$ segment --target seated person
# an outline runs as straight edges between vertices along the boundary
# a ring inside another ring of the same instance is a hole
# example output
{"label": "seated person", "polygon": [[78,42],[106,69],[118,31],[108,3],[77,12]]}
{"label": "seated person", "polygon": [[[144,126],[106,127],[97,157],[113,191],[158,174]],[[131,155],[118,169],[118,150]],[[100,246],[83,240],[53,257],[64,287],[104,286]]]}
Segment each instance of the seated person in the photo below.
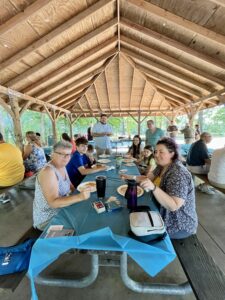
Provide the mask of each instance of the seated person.
{"label": "seated person", "polygon": [[195,174],[208,174],[210,165],[211,161],[209,155],[208,150],[206,145],[211,142],[212,138],[210,134],[207,132],[203,132],[200,137],[200,140],[199,140],[192,144],[189,150],[187,157],[187,167],[189,171]]}
{"label": "seated person", "polygon": [[97,166],[92,168],[88,167],[90,166],[90,161],[87,155],[86,154],[88,142],[86,138],[82,137],[81,137],[76,140],[76,142],[77,150],[76,150],[68,164],[66,166],[69,177],[74,187],[77,187],[81,182],[86,175],[95,173],[97,172],[106,170],[106,166]]}
{"label": "seated person", "polygon": [[23,163],[22,154],[20,150],[16,147],[15,146],[5,142],[3,138],[3,136],[0,132],[0,188],[7,187],[14,185],[22,181],[24,177],[24,171],[25,171]]}
{"label": "seated person", "polygon": [[[208,150],[206,145],[211,142],[212,138],[209,132],[204,132],[200,135],[200,139],[191,145],[190,149],[187,156],[187,167],[190,172],[194,174],[208,174],[211,162],[209,155]],[[203,183],[198,186],[198,189],[203,192],[210,194],[214,194],[214,192],[207,184]]]}
{"label": "seated person", "polygon": [[[170,138],[163,138],[157,142],[154,155],[157,166],[152,173],[149,174],[148,177],[143,178],[143,176],[137,176],[137,180],[140,181],[141,187],[148,191],[152,192],[156,200],[160,205],[160,212],[165,223],[170,238],[175,239],[185,238],[196,233],[198,222],[195,203],[195,193],[194,186],[191,174],[179,160],[178,145]],[[131,176],[134,180],[136,176],[128,175],[123,175],[120,177],[129,179]]]}
{"label": "seated person", "polygon": [[87,155],[90,161],[90,166],[92,166],[92,165],[96,164],[96,159],[94,157],[94,149],[93,145],[89,144],[88,143],[87,150],[86,155]]}
{"label": "seated person", "polygon": [[211,163],[210,168],[208,175],[208,178],[211,184],[212,183],[214,186],[225,189],[225,146],[224,148],[215,150],[212,155]]}
{"label": "seated person", "polygon": [[76,150],[76,144],[73,138],[70,138],[68,134],[66,133],[62,133],[62,140],[66,141],[71,143],[72,147],[72,155]]}
{"label": "seated person", "polygon": [[86,200],[90,197],[90,191],[88,190],[78,194],[68,196],[69,193],[72,187],[69,178],[68,174],[65,167],[70,159],[71,155],[72,146],[69,142],[60,141],[53,146],[52,160],[43,168],[37,176],[36,180],[35,189],[35,196],[33,204],[33,226],[40,230],[44,230],[53,216],[57,214],[59,208],[68,206],[81,201]]}
{"label": "seated person", "polygon": [[141,175],[147,175],[148,173],[153,171],[156,166],[153,153],[153,147],[149,145],[148,145],[146,146],[145,146],[140,159],[137,163],[139,171]]}
{"label": "seated person", "polygon": [[27,173],[34,173],[36,172],[43,167],[47,162],[44,151],[40,145],[40,143],[39,139],[33,131],[30,131],[26,132],[26,139],[28,143],[28,144],[24,146],[23,156],[25,169],[25,176],[26,174]]}
{"label": "seated person", "polygon": [[142,142],[140,137],[139,135],[135,135],[133,138],[133,142],[131,146],[132,147],[129,147],[128,153],[126,154],[128,154],[137,160],[139,160],[141,158],[142,150],[143,152],[143,147],[141,146],[141,142]]}

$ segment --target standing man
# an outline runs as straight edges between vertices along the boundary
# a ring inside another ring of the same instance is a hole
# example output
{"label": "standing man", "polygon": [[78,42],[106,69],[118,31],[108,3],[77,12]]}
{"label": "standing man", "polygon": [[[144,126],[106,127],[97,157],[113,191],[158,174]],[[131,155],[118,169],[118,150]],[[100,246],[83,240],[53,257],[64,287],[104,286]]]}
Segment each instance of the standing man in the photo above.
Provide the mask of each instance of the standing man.
{"label": "standing man", "polygon": [[101,114],[100,119],[100,121],[93,126],[92,134],[94,138],[95,142],[96,153],[97,155],[98,156],[104,153],[107,154],[111,154],[111,145],[110,136],[112,136],[112,129],[111,125],[107,124],[107,115],[105,114]]}
{"label": "standing man", "polygon": [[155,127],[154,122],[153,120],[148,120],[147,123],[148,129],[146,131],[146,144],[144,145],[150,145],[155,148],[156,144],[157,144],[158,140],[165,136],[165,134],[163,130],[159,128]]}
{"label": "standing man", "polygon": [[184,135],[184,139],[186,144],[192,144],[194,140],[195,135],[194,134],[194,130],[191,128],[189,123],[186,123],[185,129],[184,127],[181,131],[181,133],[185,134]]}
{"label": "standing man", "polygon": [[178,128],[177,127],[174,123],[172,119],[170,122],[170,124],[167,129],[167,131],[169,135],[169,137],[175,140],[178,132]]}

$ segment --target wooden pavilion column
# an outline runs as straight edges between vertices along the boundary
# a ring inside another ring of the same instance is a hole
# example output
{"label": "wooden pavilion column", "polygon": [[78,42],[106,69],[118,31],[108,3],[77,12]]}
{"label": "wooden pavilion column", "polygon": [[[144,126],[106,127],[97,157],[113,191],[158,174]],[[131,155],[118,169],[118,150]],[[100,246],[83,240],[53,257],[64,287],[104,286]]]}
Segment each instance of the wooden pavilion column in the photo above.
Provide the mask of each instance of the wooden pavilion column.
{"label": "wooden pavilion column", "polygon": [[138,134],[140,137],[140,133],[141,123],[149,116],[145,116],[141,121],[141,113],[139,110],[138,115],[138,119],[136,119],[133,115],[132,117],[131,113],[128,113],[131,118],[137,123],[138,127]]}
{"label": "wooden pavilion column", "polygon": [[8,96],[12,114],[11,115],[14,125],[14,132],[16,145],[23,151],[23,140],[21,124],[20,119],[20,109],[18,101],[19,100],[15,97],[17,96],[11,95],[9,92],[9,96]]}
{"label": "wooden pavilion column", "polygon": [[54,109],[51,112],[45,105],[44,107],[52,123],[52,130],[54,143],[58,142],[57,141],[57,134],[56,123],[58,116],[59,118],[60,112],[59,112],[57,116],[56,113]]}

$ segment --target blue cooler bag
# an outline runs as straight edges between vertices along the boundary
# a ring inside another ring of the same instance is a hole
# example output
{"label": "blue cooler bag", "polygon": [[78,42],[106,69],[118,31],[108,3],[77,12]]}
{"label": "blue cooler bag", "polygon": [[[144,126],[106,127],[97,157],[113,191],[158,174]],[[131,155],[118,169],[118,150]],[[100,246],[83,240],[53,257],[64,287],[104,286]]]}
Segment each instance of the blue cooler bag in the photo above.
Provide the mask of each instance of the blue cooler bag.
{"label": "blue cooler bag", "polygon": [[28,239],[28,240],[21,244],[13,246],[7,247],[0,247],[0,275],[4,275],[9,274],[20,272],[27,270],[28,270],[30,258],[32,247],[36,240],[37,239]]}

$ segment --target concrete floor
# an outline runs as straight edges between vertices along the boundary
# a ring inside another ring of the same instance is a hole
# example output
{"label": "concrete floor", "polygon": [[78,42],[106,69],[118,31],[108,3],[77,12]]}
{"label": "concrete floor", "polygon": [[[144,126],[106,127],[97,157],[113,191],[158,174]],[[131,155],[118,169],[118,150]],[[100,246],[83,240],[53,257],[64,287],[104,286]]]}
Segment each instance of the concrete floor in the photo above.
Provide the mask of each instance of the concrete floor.
{"label": "concrete floor", "polygon": [[[83,289],[61,288],[42,286],[37,286],[38,295],[40,300],[53,299],[57,300],[66,299],[70,300],[75,299],[84,300],[93,299],[106,300],[117,299],[127,299],[132,300],[138,298],[142,300],[148,299],[157,300],[173,299],[180,300],[191,300],[195,299],[193,294],[185,296],[170,296],[162,295],[140,294],[131,291],[125,287],[121,281],[118,268],[110,268],[100,267],[99,275],[96,281],[90,287]],[[196,191],[197,208],[199,219],[198,237],[204,245],[209,253],[225,274],[225,195],[218,192],[214,195],[209,195]],[[4,245],[11,245],[24,230],[32,224],[32,205],[33,191],[12,191],[11,195],[12,199],[11,203],[0,206],[0,230],[1,234],[0,243],[4,240]],[[187,280],[177,259],[154,278],[149,278],[133,261],[129,266],[129,275],[135,280],[148,282],[163,282],[180,283]],[[72,274],[76,277],[84,275],[88,272],[90,256],[83,254],[75,255],[71,254],[65,254],[60,260],[55,262],[47,272],[56,274],[60,276],[59,269],[63,270],[65,276]],[[29,280],[25,277],[14,293],[4,291],[0,290],[0,300],[24,300],[31,299]],[[73,255],[73,264],[71,264],[71,255]]]}

